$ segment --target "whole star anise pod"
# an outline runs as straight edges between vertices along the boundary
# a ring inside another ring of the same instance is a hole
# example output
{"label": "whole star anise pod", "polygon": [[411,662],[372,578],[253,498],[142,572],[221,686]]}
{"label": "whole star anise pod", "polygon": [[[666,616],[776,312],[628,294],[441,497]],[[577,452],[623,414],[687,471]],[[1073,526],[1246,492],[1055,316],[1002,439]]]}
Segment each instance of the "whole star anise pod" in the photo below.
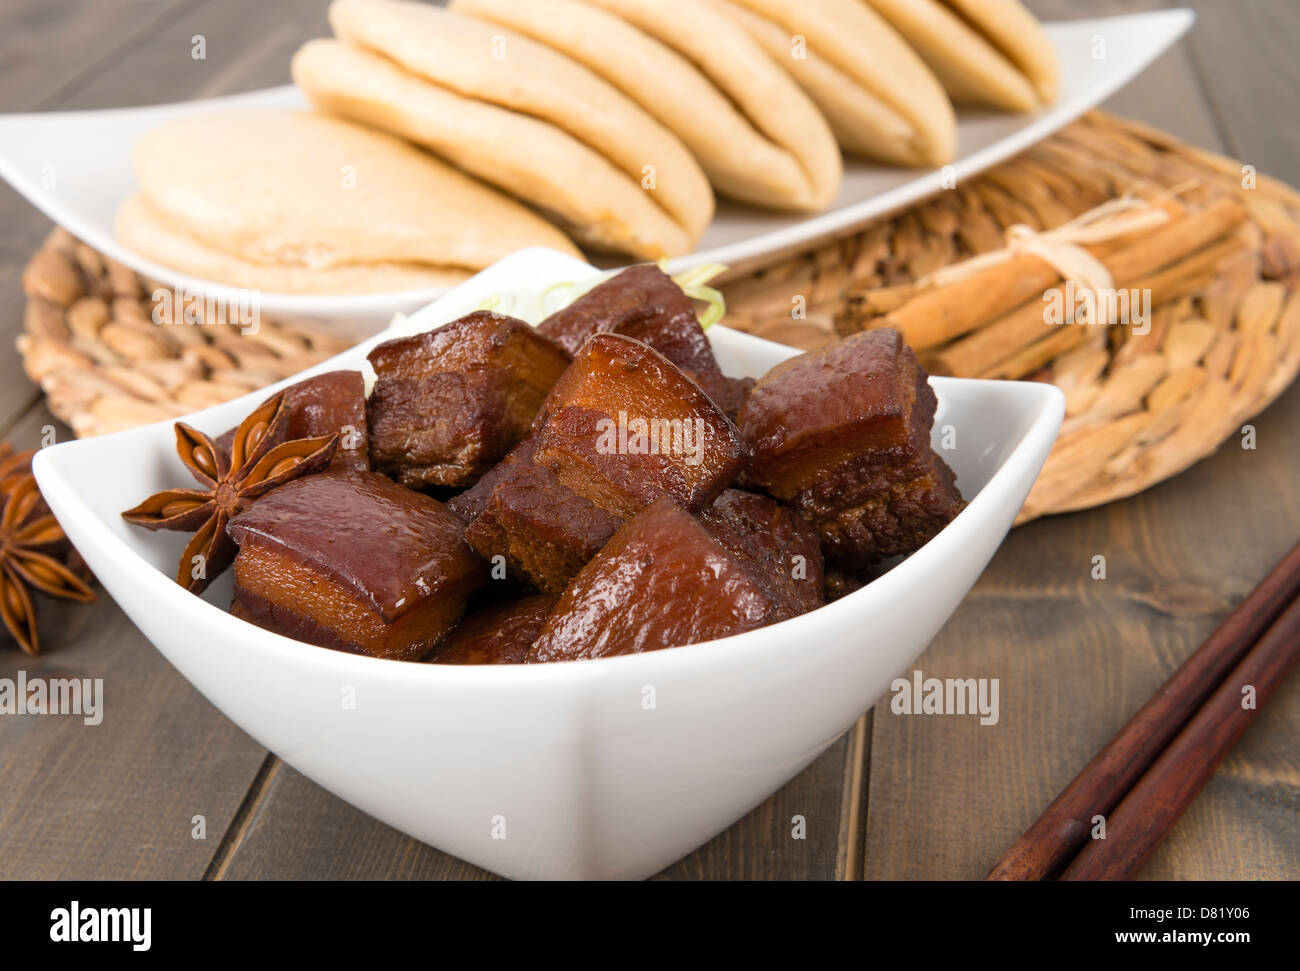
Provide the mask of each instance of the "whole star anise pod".
{"label": "whole star anise pod", "polygon": [[158,493],[122,514],[128,522],[153,530],[162,529],[196,532],[180,557],[176,582],[198,595],[233,562],[237,547],[226,531],[227,522],[264,493],[299,476],[319,472],[328,466],[337,448],[338,436],[282,441],[289,415],[281,393],[267,400],[238,425],[228,453],[209,436],[179,421],[175,425],[178,455],[203,489],[173,489]]}
{"label": "whole star anise pod", "polygon": [[67,545],[67,537],[44,502],[31,472],[16,472],[12,469],[0,469],[0,480],[3,484],[3,507],[0,511],[0,614],[7,629],[26,653],[36,655],[40,649],[34,607],[29,588],[63,599],[90,602],[96,598],[90,586],[56,555]]}

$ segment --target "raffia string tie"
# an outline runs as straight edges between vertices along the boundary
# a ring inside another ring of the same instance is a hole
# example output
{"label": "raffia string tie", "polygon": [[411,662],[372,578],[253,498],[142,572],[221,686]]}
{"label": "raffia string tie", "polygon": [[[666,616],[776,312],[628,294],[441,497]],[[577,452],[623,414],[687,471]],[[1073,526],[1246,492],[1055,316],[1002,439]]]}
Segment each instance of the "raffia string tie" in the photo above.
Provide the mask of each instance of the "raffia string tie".
{"label": "raffia string tie", "polygon": [[1083,247],[1128,234],[1147,231],[1167,222],[1171,215],[1157,203],[1186,189],[1177,185],[1152,201],[1138,197],[1134,189],[1056,228],[1039,232],[1024,224],[1015,224],[1007,229],[1005,247],[934,271],[919,282],[920,287],[941,287],[966,278],[1020,255],[1033,255],[1058,271],[1064,280],[1072,280],[1080,291],[1091,291],[1093,298],[1099,297],[1099,291],[1111,291],[1114,279],[1107,267]]}

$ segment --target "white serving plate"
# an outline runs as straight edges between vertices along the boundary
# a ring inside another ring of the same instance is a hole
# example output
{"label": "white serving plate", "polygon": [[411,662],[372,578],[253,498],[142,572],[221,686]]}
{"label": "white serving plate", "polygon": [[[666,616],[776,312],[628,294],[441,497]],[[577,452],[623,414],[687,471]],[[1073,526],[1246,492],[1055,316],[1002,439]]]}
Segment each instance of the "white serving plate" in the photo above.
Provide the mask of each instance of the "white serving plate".
{"label": "white serving plate", "polygon": [[[958,448],[944,452],[970,505],[922,549],[867,587],[831,605],[783,623],[727,639],[639,655],[547,665],[459,667],[402,663],[340,653],[297,642],[238,620],[216,605],[230,598],[228,574],[200,600],[170,579],[186,535],[148,532],[125,524],[119,511],[187,477],[175,455],[171,423],[46,448],[37,454],[33,468],[47,501],[106,589],[171,663],[213,703],[263,745],[330,791],[403,832],[497,873],[516,878],[640,878],[655,873],[729,826],[800,771],[857,720],[917,658],[975,581],[1007,532],[1054,441],[1065,408],[1062,392],[1047,384],[937,379],[936,437],[953,425]],[[531,249],[516,253],[413,317],[411,324],[434,327],[512,288],[536,292],[557,281],[589,277],[595,269],[553,251]],[[757,376],[796,351],[717,326],[709,334],[724,371]],[[267,396],[264,390],[187,418],[211,434],[232,426]],[[360,367],[378,337],[312,370]],[[654,710],[642,707],[646,685],[654,687]]]}
{"label": "white serving plate", "polygon": [[[1195,19],[1190,9],[1172,10],[1048,24],[1047,31],[1059,53],[1062,69],[1060,98],[1051,108],[1024,116],[969,109],[959,110],[958,157],[949,170],[894,169],[848,159],[842,189],[828,211],[814,216],[789,216],[723,202],[694,254],[671,261],[671,272],[706,262],[722,262],[738,270],[852,230],[943,189],[945,178],[962,181],[1036,143],[1108,98],[1181,37]],[[137,189],[129,155],[140,134],[166,120],[183,115],[235,107],[301,107],[307,103],[296,87],[286,86],[229,97],[145,108],[0,116],[0,174],[49,217],[98,250],[173,288],[199,289],[236,303],[240,292],[145,261],[116,242],[112,230],[113,216],[120,202]],[[409,313],[440,294],[437,290],[354,296],[319,297],[262,292],[260,308],[274,318],[327,324],[339,332],[359,337],[375,334],[398,312]],[[1104,44],[1105,58],[1094,57],[1099,44]]]}

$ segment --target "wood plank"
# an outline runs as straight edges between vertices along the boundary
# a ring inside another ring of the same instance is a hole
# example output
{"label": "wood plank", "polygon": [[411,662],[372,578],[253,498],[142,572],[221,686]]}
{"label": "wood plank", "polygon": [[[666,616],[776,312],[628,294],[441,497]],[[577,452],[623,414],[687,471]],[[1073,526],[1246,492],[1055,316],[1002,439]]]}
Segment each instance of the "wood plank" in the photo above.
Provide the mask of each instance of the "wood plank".
{"label": "wood plank", "polygon": [[[200,878],[262,762],[264,750],[200,696],[146,640],[102,589],[94,605],[72,604],[41,597],[38,606],[43,654],[30,659],[0,633],[0,678],[78,678],[103,679],[103,721],[94,726],[72,716],[0,715],[0,792],[0,879]],[[18,449],[37,446],[45,425],[54,426],[63,438],[71,435],[41,405],[25,414],[8,436]],[[204,816],[206,839],[194,839],[194,816]]]}
{"label": "wood plank", "polygon": [[206,0],[116,0],[112,5],[89,0],[6,0],[4,11],[4,31],[0,35],[0,64],[4,64],[4,83],[0,88],[0,112],[41,110],[61,103],[61,93],[87,83],[103,70],[104,65],[122,57],[152,31],[180,11]]}
{"label": "wood plank", "polygon": [[[994,729],[877,712],[867,757],[846,738],[745,820],[661,876],[835,877],[855,836],[863,840],[867,876],[977,876],[1265,570],[1300,521],[1294,493],[1295,390],[1260,419],[1260,450],[1226,449],[1176,481],[1107,510],[1047,520],[1016,531],[971,597],[919,664],[927,673],[1003,677],[1004,720]],[[35,720],[0,721],[1,784],[17,796],[0,807],[0,876],[212,876],[477,878],[484,874],[378,824],[272,759],[196,695],[107,601],[92,607],[46,611],[46,637],[65,646],[46,659],[72,671],[102,671],[130,697],[151,699],[109,710],[128,725],[100,725],[89,742]],[[76,107],[102,107],[221,93],[286,81],[288,56],[304,38],[324,34],[324,2],[180,4],[125,51],[69,5],[20,0],[23,17],[58,15],[72,23],[58,60],[40,63],[23,95]],[[1147,876],[1260,876],[1299,873],[1294,820],[1298,777],[1293,744],[1300,703],[1292,678],[1149,867]],[[1268,77],[1291,62],[1283,42],[1252,49],[1212,112],[1195,87],[1196,58],[1223,57],[1204,35],[1217,10],[1202,10],[1201,45],[1172,52],[1107,105],[1209,146],[1226,130],[1236,152],[1259,145],[1260,169],[1297,180],[1272,114],[1246,94],[1274,90]],[[7,189],[0,190],[0,211],[11,231],[0,248],[0,320],[10,336],[20,327],[17,273],[47,226]],[[1266,13],[1215,26],[1239,54],[1249,52],[1237,38],[1276,37],[1281,0],[1268,0]],[[1074,17],[1134,9],[1122,1],[1030,0],[1045,17]],[[0,375],[0,416],[19,414],[33,394],[10,354]],[[843,783],[856,769],[869,771],[870,814],[864,814]],[[12,47],[12,31],[0,38],[0,92],[14,93]],[[1111,577],[1099,586],[1085,577],[1089,549],[1110,557]],[[788,820],[798,812],[808,818],[808,843],[791,852]],[[185,844],[193,811],[209,815],[207,844]],[[189,40],[197,32],[208,39],[208,61],[192,61]],[[33,410],[14,430],[21,440],[46,420]],[[136,789],[120,786],[122,765]],[[160,726],[136,724],[146,711]]]}
{"label": "wood plank", "polygon": [[[1231,442],[1192,470],[1137,497],[1096,511],[1048,518],[1017,529],[1003,546],[975,589],[916,666],[930,677],[998,677],[1001,685],[1001,721],[983,728],[969,717],[897,716],[878,705],[873,743],[867,866],[868,878],[980,878],[1019,833],[1300,536],[1300,499],[1293,487],[1299,438],[1300,388],[1295,388],[1255,422],[1263,446],[1246,452]],[[1293,877],[1300,869],[1300,832],[1293,823],[1300,794],[1300,768],[1294,741],[1300,734],[1300,677],[1286,682],[1201,798],[1157,852],[1142,876],[1153,879]],[[1090,575],[1094,555],[1107,557],[1107,579],[1094,581]]]}
{"label": "wood plank", "polygon": [[1267,173],[1293,183],[1300,181],[1300,132],[1294,122],[1294,106],[1300,102],[1300,66],[1295,55],[1300,46],[1300,20],[1294,0],[1246,0],[1231,4],[1210,0],[1192,0],[1187,4],[1197,11],[1198,25],[1187,42],[1199,76],[1231,154]]}
{"label": "wood plank", "polygon": [[[145,41],[105,68],[93,81],[70,93],[58,107],[89,109],[131,106],[209,97],[289,83],[289,65],[293,53],[308,39],[329,34],[326,12],[329,0],[279,0],[271,4],[260,0],[223,0],[185,6],[179,15],[152,31]],[[192,37],[203,36],[207,57],[197,61],[192,55]]]}
{"label": "wood plank", "polygon": [[[202,877],[266,759],[266,752],[206,702],[158,655],[109,598],[103,597],[92,607],[48,605],[42,614],[49,655],[31,663],[17,650],[0,651],[0,677],[24,669],[32,676],[62,674],[106,678],[108,717],[95,729],[64,719],[1,719],[0,742],[7,754],[0,775],[7,796],[0,808],[0,878]],[[319,32],[325,4],[213,4],[219,13],[206,13],[200,3],[165,4],[170,16],[159,20],[126,52],[103,63],[100,70],[69,70],[69,65],[95,65],[107,49],[101,21],[89,16],[60,41],[60,58],[41,62],[47,78],[59,80],[63,95],[56,107],[93,107],[160,100],[158,92],[175,99],[266,85],[287,78],[286,25],[306,37]],[[6,186],[0,192],[0,213],[9,231],[0,248],[0,326],[9,341],[21,330],[20,270],[50,225]],[[0,366],[0,423],[7,424],[38,396],[11,352]],[[39,426],[54,421],[42,405],[27,412],[9,434],[17,446],[37,443]],[[225,56],[198,63],[189,59],[191,35],[204,32]],[[75,20],[85,12],[66,4],[48,3],[48,16]],[[191,816],[206,816],[206,840],[191,839]],[[269,36],[277,46],[271,59],[262,62],[255,53]]]}
{"label": "wood plank", "polygon": [[491,880],[495,876],[402,834],[344,802],[277,759],[264,791],[222,860],[218,861],[210,877],[219,880],[272,879],[301,879]]}

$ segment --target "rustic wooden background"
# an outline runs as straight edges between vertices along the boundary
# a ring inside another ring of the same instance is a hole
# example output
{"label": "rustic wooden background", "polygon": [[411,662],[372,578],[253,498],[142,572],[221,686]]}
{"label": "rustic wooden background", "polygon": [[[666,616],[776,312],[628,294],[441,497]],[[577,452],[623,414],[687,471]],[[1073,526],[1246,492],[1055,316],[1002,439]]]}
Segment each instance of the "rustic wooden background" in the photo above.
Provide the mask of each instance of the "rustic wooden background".
{"label": "rustic wooden background", "polygon": [[[1229,441],[1213,458],[1138,497],[1095,511],[1040,520],[1012,533],[969,598],[917,665],[928,675],[1001,678],[1001,722],[980,728],[974,719],[893,716],[884,705],[758,810],[661,875],[665,878],[979,879],[1004,848],[1300,535],[1300,390],[1297,386],[1256,421],[1258,448],[1250,452]],[[94,729],[63,718],[0,718],[0,878],[486,878],[488,874],[390,830],[308,781],[243,734],[181,679],[106,596],[92,608],[43,605],[44,656],[34,661],[0,642],[0,675],[103,677],[107,719]],[[6,0],[0,10],[0,112],[138,105],[230,93],[288,81],[288,58],[303,40],[327,33],[324,0]],[[1197,144],[1223,151],[1299,185],[1300,9],[1294,0],[1188,0],[1201,17],[1193,35],[1108,104],[1108,108],[1164,127]],[[1300,878],[1300,676],[1292,676],[1144,871],[1148,878]],[[0,325],[9,340],[22,328],[21,269],[50,226],[6,185],[0,189]],[[12,352],[0,358],[0,436],[30,448],[53,420]],[[1030,0],[1045,18],[1071,18],[1160,5],[1117,0]],[[1091,559],[1106,556],[1108,579],[1090,580]],[[191,37],[206,37],[207,60],[191,59]],[[791,816],[807,819],[807,839],[791,839]],[[195,816],[205,818],[206,839],[193,838]]]}

